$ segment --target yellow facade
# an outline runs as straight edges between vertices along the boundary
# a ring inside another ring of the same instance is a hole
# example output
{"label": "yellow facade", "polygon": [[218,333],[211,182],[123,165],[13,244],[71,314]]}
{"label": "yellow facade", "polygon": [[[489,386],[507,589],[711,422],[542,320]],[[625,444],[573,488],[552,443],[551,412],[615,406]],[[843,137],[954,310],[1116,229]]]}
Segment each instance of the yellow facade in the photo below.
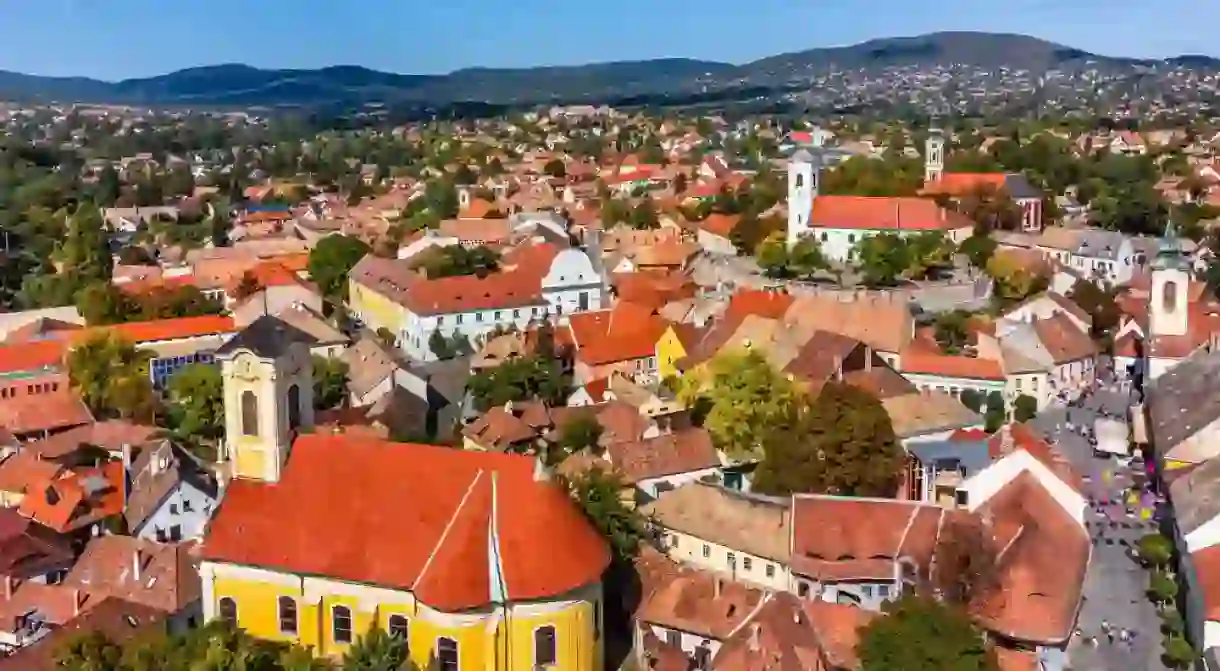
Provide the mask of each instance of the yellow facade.
{"label": "yellow facade", "polygon": [[403,330],[406,320],[406,308],[380,293],[353,280],[349,280],[349,308],[352,313],[359,316],[364,323],[370,330],[375,331],[384,328],[395,334],[399,334]]}
{"label": "yellow facade", "polygon": [[665,331],[656,344],[656,351],[659,377],[663,380],[678,376],[680,373],[677,367],[677,362],[688,355],[674,328],[670,326]]}
{"label": "yellow facade", "polygon": [[[204,581],[205,615],[217,617],[221,600],[230,598],[237,608],[237,624],[251,635],[268,640],[299,643],[323,657],[340,657],[351,644],[336,640],[333,617],[336,605],[350,609],[353,641],[376,626],[388,631],[393,615],[407,617],[410,657],[422,669],[436,669],[438,643],[445,638],[456,643],[460,671],[537,671],[535,633],[542,627],[554,628],[555,654],[554,665],[542,665],[555,671],[603,671],[600,585],[593,585],[548,603],[521,603],[460,613],[443,613],[416,601],[411,593],[317,578],[308,578],[205,561],[200,571]],[[297,607],[297,632],[280,631],[280,597],[293,598]]]}

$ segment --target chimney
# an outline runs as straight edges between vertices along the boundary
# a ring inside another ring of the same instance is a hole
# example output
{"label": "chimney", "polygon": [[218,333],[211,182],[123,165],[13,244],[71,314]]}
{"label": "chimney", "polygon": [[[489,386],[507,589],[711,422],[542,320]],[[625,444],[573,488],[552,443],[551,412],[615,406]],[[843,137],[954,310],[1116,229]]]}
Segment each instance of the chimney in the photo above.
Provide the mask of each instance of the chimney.
{"label": "chimney", "polygon": [[864,368],[865,372],[870,372],[872,368],[872,363],[874,354],[870,346],[865,345],[865,363]]}
{"label": "chimney", "polygon": [[133,563],[132,570],[133,580],[137,583],[141,581],[142,559],[140,549],[133,550]]}
{"label": "chimney", "polygon": [[723,580],[719,577],[715,577],[713,585],[714,589],[714,598],[718,599],[721,597],[723,588]]}
{"label": "chimney", "polygon": [[748,644],[750,651],[754,652],[758,652],[760,648],[760,624],[756,622],[750,624],[750,634]]}
{"label": "chimney", "polygon": [[73,608],[74,616],[79,616],[80,614],[84,599],[81,590],[77,589],[73,589]]}
{"label": "chimney", "polygon": [[833,370],[836,381],[842,381],[843,377],[842,366],[843,368],[843,358],[837,354],[833,358]]}
{"label": "chimney", "polygon": [[11,600],[16,587],[15,581],[11,574],[7,574],[4,576],[5,600]]}

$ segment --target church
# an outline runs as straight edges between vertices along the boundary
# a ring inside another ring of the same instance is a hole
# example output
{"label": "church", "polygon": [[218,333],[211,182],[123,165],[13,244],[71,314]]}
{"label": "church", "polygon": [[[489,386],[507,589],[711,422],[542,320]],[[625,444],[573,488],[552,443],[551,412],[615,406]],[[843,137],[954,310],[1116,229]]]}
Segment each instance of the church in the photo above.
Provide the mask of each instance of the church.
{"label": "church", "polygon": [[992,190],[1006,194],[1020,207],[1022,214],[1021,231],[1026,232],[1039,232],[1042,227],[1042,194],[1030,184],[1027,178],[1019,173],[965,173],[945,171],[945,137],[940,128],[933,127],[926,142],[925,151],[925,169],[924,186],[920,193],[926,196],[947,196],[951,198],[960,198],[979,190]]}

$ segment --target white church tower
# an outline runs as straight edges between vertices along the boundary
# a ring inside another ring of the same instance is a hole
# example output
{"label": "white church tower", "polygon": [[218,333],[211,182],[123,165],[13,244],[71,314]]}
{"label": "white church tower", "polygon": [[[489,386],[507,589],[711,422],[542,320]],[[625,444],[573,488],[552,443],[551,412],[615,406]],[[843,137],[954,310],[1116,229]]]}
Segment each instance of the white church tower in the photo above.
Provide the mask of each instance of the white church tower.
{"label": "white church tower", "polygon": [[1188,332],[1188,303],[1190,276],[1189,266],[1182,251],[1174,223],[1170,222],[1167,226],[1156,256],[1152,264],[1149,315],[1149,338],[1160,336],[1182,336]]}
{"label": "white church tower", "polygon": [[925,146],[925,186],[939,181],[944,173],[944,151],[945,141],[943,133],[934,117]]}
{"label": "white church tower", "polygon": [[788,172],[788,213],[787,242],[789,246],[795,245],[798,239],[810,230],[810,216],[814,200],[818,194],[820,174],[820,161],[818,157],[803,149],[793,154],[790,160]]}

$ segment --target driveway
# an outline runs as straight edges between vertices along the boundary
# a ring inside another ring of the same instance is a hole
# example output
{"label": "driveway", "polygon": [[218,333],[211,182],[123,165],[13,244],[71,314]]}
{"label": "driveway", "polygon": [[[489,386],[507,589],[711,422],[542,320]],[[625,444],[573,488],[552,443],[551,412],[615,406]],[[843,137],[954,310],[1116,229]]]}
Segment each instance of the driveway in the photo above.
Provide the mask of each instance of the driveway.
{"label": "driveway", "polygon": [[[1161,649],[1160,620],[1155,609],[1146,597],[1147,574],[1132,557],[1133,548],[1140,537],[1156,531],[1156,520],[1144,518],[1140,507],[1156,508],[1155,503],[1148,498],[1129,509],[1125,494],[1138,474],[1119,465],[1114,458],[1096,458],[1085,438],[1066,429],[1065,419],[1078,426],[1091,426],[1103,410],[1114,416],[1122,416],[1129,402],[1127,394],[1104,388],[1085,397],[1081,408],[1052,407],[1030,422],[1054,439],[1063,454],[1070,459],[1085,480],[1085,494],[1091,503],[1085,522],[1094,546],[1084,585],[1084,599],[1078,621],[1079,635],[1073,638],[1068,650],[1071,668],[1078,671],[1111,671],[1121,669],[1160,671],[1165,668],[1160,660]],[[1116,635],[1112,642],[1103,631],[1102,623],[1108,623],[1113,631],[1126,629],[1134,633],[1133,641],[1122,643]]]}

